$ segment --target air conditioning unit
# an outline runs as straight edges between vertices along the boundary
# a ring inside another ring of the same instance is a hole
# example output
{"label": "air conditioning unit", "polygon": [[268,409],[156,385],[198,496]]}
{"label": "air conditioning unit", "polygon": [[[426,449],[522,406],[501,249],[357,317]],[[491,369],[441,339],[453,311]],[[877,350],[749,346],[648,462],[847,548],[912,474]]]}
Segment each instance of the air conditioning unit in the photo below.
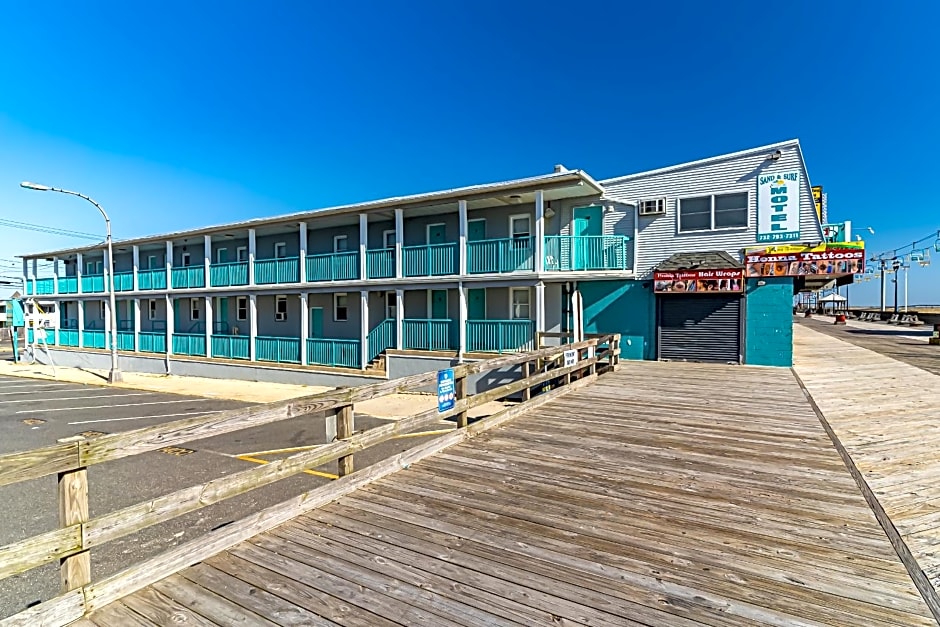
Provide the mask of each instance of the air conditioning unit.
{"label": "air conditioning unit", "polygon": [[660,199],[644,200],[640,200],[638,207],[638,213],[642,216],[661,215],[666,213],[666,198],[658,198]]}
{"label": "air conditioning unit", "polygon": [[275,316],[275,320],[278,321],[286,321],[287,317],[287,316],[286,312],[276,312]]}

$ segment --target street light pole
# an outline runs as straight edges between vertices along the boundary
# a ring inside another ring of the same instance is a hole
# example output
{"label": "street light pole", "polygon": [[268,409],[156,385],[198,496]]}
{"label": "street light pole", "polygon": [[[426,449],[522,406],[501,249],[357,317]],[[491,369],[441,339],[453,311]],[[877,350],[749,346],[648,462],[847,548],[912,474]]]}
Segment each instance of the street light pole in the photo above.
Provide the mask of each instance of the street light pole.
{"label": "street light pole", "polygon": [[896,257],[892,263],[893,274],[894,290],[894,313],[897,314],[899,310],[898,293],[898,274],[902,264]]}
{"label": "street light pole", "polygon": [[111,228],[110,218],[100,204],[86,195],[73,191],[23,181],[21,187],[37,191],[51,191],[76,196],[89,202],[97,208],[105,220],[106,228],[106,241],[108,256],[108,270],[109,280],[108,285],[110,313],[110,341],[111,367],[108,378],[109,383],[117,383],[122,381],[122,374],[119,367],[117,348],[117,316],[114,277],[114,265]]}

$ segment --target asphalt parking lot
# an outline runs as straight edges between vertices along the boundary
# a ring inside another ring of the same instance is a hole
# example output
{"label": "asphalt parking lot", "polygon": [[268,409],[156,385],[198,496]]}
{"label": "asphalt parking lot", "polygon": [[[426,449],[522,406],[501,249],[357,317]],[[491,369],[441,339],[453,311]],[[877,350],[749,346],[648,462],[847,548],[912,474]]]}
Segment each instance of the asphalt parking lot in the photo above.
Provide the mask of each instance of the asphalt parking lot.
{"label": "asphalt parking lot", "polygon": [[[6,377],[0,377],[0,454],[48,446],[64,438],[93,437],[241,407],[248,403],[153,392]],[[183,444],[165,451],[157,451],[89,467],[89,498],[92,517],[245,469],[325,443],[326,433],[323,417],[308,416]],[[310,471],[180,517],[110,543],[92,552],[93,579],[98,579],[258,509],[272,505],[334,479],[335,463]],[[57,527],[56,477],[52,476],[0,488],[0,547]],[[0,581],[0,619],[58,594],[58,566],[52,564]],[[355,455],[357,469],[408,448],[429,437],[453,428],[443,422],[440,427],[396,439]],[[388,421],[357,414],[356,430],[369,429]]]}

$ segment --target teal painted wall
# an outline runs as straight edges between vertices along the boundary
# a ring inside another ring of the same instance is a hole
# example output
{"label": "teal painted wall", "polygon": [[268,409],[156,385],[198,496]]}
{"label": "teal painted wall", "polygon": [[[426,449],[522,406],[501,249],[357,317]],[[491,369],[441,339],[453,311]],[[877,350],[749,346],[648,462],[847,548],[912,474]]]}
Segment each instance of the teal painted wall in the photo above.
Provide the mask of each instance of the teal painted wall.
{"label": "teal painted wall", "polygon": [[[792,316],[793,282],[792,278],[769,278],[749,279],[747,283],[745,339],[745,364],[788,367],[792,366],[793,347],[792,332]],[[764,286],[757,286],[758,281],[765,282]]]}
{"label": "teal painted wall", "polygon": [[577,282],[582,296],[584,315],[584,329],[586,333],[621,333],[621,358],[628,359],[655,359],[655,299],[649,282],[631,281],[605,281]]}

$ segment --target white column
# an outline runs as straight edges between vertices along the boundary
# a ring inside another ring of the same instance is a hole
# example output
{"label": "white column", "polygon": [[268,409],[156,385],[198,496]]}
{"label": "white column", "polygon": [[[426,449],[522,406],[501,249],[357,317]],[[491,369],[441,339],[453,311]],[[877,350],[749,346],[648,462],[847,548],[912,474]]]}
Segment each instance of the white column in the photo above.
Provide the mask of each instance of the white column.
{"label": "white column", "polygon": [[166,353],[168,356],[173,354],[173,345],[172,341],[175,330],[174,301],[175,299],[168,293],[165,298],[166,302]]}
{"label": "white column", "polygon": [[38,264],[38,259],[32,259],[31,270],[32,294],[37,296],[37,288],[36,284],[37,280]]}
{"label": "white column", "polygon": [[544,272],[544,244],[545,228],[544,205],[544,193],[540,190],[535,193],[535,262],[534,266],[536,274]]}
{"label": "white column", "polygon": [[53,291],[54,295],[59,293],[59,261],[58,257],[53,257],[53,278],[54,284]]}
{"label": "white column", "polygon": [[308,301],[309,297],[308,293],[300,293],[300,323],[301,327],[300,331],[301,345],[300,355],[301,359],[301,365],[308,366],[307,351],[307,340],[309,336],[309,312]]}
{"label": "white column", "polygon": [[545,332],[545,304],[544,283],[539,282],[535,288],[536,328],[536,333]]}
{"label": "white column", "polygon": [[139,288],[138,275],[140,264],[139,246],[135,245],[132,248],[132,262],[133,266],[132,281],[132,289],[136,292]]}
{"label": "white column", "polygon": [[[256,233],[255,229],[249,229],[248,234],[248,285],[255,285],[255,267],[254,269],[256,252]],[[254,342],[252,338],[251,343],[251,359],[254,360]]]}
{"label": "white column", "polygon": [[[210,273],[210,269],[212,257],[212,240],[210,235],[204,235],[204,285],[207,287],[211,286]],[[208,352],[208,345],[207,350]]]}
{"label": "white column", "polygon": [[28,291],[29,273],[29,264],[27,259],[23,259],[22,266],[23,293],[25,297]]}
{"label": "white column", "polygon": [[467,200],[458,200],[459,227],[459,245],[458,249],[459,269],[459,275],[463,276],[467,274],[467,237],[468,231],[467,208]]}
{"label": "white column", "polygon": [[395,209],[395,277],[400,279],[403,275],[402,255],[403,239],[403,209]]}
{"label": "white column", "polygon": [[403,344],[403,330],[404,308],[404,291],[401,289],[395,289],[396,299],[396,306],[395,311],[396,315],[395,320],[395,348],[401,351]]}
{"label": "white column", "polygon": [[77,303],[77,315],[78,337],[78,347],[81,348],[83,347],[83,338],[85,305],[85,301],[79,300]]}
{"label": "white column", "polygon": [[[301,284],[307,282],[306,271],[306,264],[308,237],[308,226],[306,222],[300,222],[299,227],[299,279]],[[305,354],[305,347],[303,347],[301,353]]]}
{"label": "white column", "polygon": [[[110,349],[113,341],[116,345],[117,338],[111,338],[111,320],[112,316],[116,316],[118,312],[111,312],[110,304],[107,298],[102,301],[104,304],[104,311],[105,313],[103,322],[105,335],[105,347]],[[116,300],[114,305],[117,305]]]}
{"label": "white column", "polygon": [[141,330],[140,299],[135,297],[132,301],[133,313],[133,336],[134,340],[133,349],[136,353],[139,349],[139,334]]}
{"label": "white column", "polygon": [[367,363],[369,350],[368,346],[369,326],[369,321],[370,317],[369,312],[368,291],[360,291],[360,356],[361,368],[365,369]]}
{"label": "white column", "polygon": [[467,340],[467,306],[468,296],[467,294],[468,288],[461,282],[458,289],[459,295],[459,307],[458,316],[459,332],[458,359],[461,363],[466,352]]}
{"label": "white column", "polygon": [[359,214],[359,279],[364,281],[367,277],[367,259],[366,261],[368,238],[368,218],[367,214]]}
{"label": "white column", "polygon": [[[166,246],[165,263],[166,281],[167,289],[172,290],[172,277],[173,255],[173,241],[167,241]],[[170,351],[169,340],[168,338],[168,351]]]}
{"label": "white column", "polygon": [[[257,294],[249,294],[249,361],[256,361],[256,352],[257,322]],[[250,254],[250,260],[253,255]]]}
{"label": "white column", "polygon": [[109,256],[107,248],[103,252],[102,276],[103,280],[103,290],[105,294],[110,293],[111,282],[109,277],[112,261]]}
{"label": "white column", "polygon": [[213,323],[213,298],[210,296],[205,296],[205,320],[206,330],[205,328],[206,354],[207,357],[212,357],[212,347],[211,347]]}
{"label": "white column", "polygon": [[[82,283],[83,261],[83,254],[80,252],[76,254],[76,269],[75,274],[77,285],[77,294],[83,294]],[[25,268],[24,273],[25,275]]]}

